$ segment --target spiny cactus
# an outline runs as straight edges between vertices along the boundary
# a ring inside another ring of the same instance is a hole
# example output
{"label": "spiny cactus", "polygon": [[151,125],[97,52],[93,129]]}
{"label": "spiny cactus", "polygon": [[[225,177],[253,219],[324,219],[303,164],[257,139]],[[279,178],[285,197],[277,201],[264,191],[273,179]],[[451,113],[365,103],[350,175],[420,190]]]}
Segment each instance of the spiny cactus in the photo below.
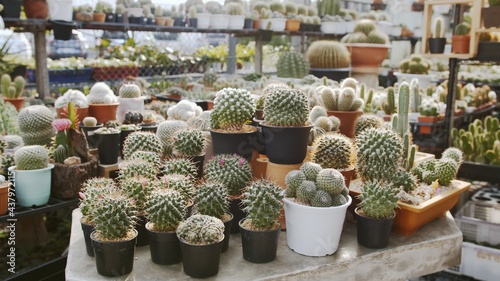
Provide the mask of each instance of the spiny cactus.
{"label": "spiny cactus", "polygon": [[122,179],[141,176],[146,178],[153,179],[155,178],[159,171],[153,164],[144,160],[140,160],[128,160],[120,163],[119,170],[119,178]]}
{"label": "spiny cactus", "polygon": [[364,181],[371,180],[386,181],[392,178],[401,165],[403,149],[401,138],[394,132],[390,130],[382,130],[375,128],[370,128],[360,133],[356,138],[357,160],[357,165],[359,174]]}
{"label": "spiny cactus", "polygon": [[0,88],[3,95],[8,98],[19,98],[22,94],[24,90],[25,86],[25,79],[21,76],[16,76],[13,82],[9,74],[3,74],[0,80]]}
{"label": "spiny cactus", "polygon": [[437,102],[436,102],[432,99],[425,99],[419,107],[419,113],[423,116],[438,116],[439,114],[439,106]]}
{"label": "spiny cactus", "polygon": [[194,199],[196,208],[198,213],[215,217],[220,218],[225,214],[228,213],[229,207],[228,195],[228,191],[224,184],[217,182],[211,182],[205,181],[200,184],[197,189],[195,198]]}
{"label": "spiny cactus", "polygon": [[285,195],[290,198],[292,197],[296,197],[296,191],[298,187],[302,184],[302,182],[306,180],[306,176],[305,175],[302,171],[298,170],[293,170],[288,173],[285,178],[286,191]]}
{"label": "spiny cactus", "polygon": [[15,151],[14,155],[14,159],[16,166],[16,170],[35,170],[47,168],[49,160],[48,152],[46,148],[42,146],[36,145],[28,145],[20,148]]}
{"label": "spiny cactus", "polygon": [[258,229],[267,230],[274,229],[276,225],[277,220],[280,215],[280,210],[283,204],[282,201],[283,197],[281,194],[281,187],[269,180],[255,180],[247,186],[243,196],[242,202],[244,205],[243,211],[247,212],[247,219],[251,225]]}
{"label": "spiny cactus", "polygon": [[419,181],[420,181],[428,185],[432,184],[437,178],[437,174],[435,173],[435,169],[437,164],[437,160],[435,159],[429,159],[422,162],[421,162],[415,167],[411,170],[411,173],[417,177]]}
{"label": "spiny cactus", "polygon": [[355,90],[351,88],[342,88],[338,99],[338,111],[350,111],[352,106],[353,106],[356,96]]}
{"label": "spiny cactus", "polygon": [[239,131],[248,120],[250,120],[255,110],[255,101],[247,90],[242,89],[224,88],[217,93],[214,102],[214,107],[211,111],[211,119],[210,121],[212,129],[219,129],[227,131]]}
{"label": "spiny cactus", "polygon": [[363,114],[357,119],[355,127],[355,134],[357,137],[360,133],[369,128],[374,128],[381,129],[383,126],[384,122],[382,118],[376,115],[372,114]]}
{"label": "spiny cactus", "polygon": [[159,155],[157,153],[149,151],[144,151],[138,150],[131,154],[129,161],[138,160],[143,160],[150,163],[154,165],[155,169],[159,170],[162,166],[162,162]]}
{"label": "spiny cactus", "polygon": [[317,118],[315,122],[314,123],[314,127],[322,129],[325,133],[330,132],[331,132],[334,127],[334,125],[331,120],[330,118],[323,116],[318,118]]}
{"label": "spiny cactus", "polygon": [[162,150],[163,155],[166,156],[172,154],[173,145],[175,133],[180,130],[187,129],[189,125],[185,122],[180,120],[167,120],[160,123],[157,129],[156,134],[157,137],[160,141],[163,147]]}
{"label": "spiny cactus", "polygon": [[298,187],[296,191],[296,200],[306,205],[310,205],[310,202],[316,193],[317,189],[315,181],[306,180],[301,183]]}
{"label": "spiny cactus", "polygon": [[203,154],[206,146],[206,140],[204,136],[201,131],[196,129],[191,129],[193,130],[178,131],[174,139],[173,150],[174,154],[181,156],[195,156]]}
{"label": "spiny cactus", "polygon": [[461,165],[463,161],[463,154],[461,150],[457,148],[453,147],[450,147],[443,151],[442,156],[443,159],[452,159],[459,165]]}
{"label": "spiny cactus", "polygon": [[354,28],[354,32],[359,32],[363,33],[367,35],[372,32],[372,31],[377,29],[377,27],[374,21],[367,19],[362,19],[356,24]]}
{"label": "spiny cactus", "polygon": [[191,179],[195,180],[197,175],[197,170],[196,166],[193,162],[188,159],[180,158],[173,158],[166,160],[163,164],[163,168],[162,170],[163,174],[180,174],[186,176],[187,176]]}
{"label": "spiny cactus", "polygon": [[241,195],[242,190],[251,179],[252,175],[252,171],[248,162],[243,157],[236,155],[220,154],[215,156],[207,162],[205,169],[205,178],[209,181],[217,181],[223,183],[228,189],[229,195]]}
{"label": "spiny cactus", "polygon": [[436,17],[434,21],[433,31],[431,35],[432,35],[433,38],[443,38],[445,29],[444,26],[444,19],[441,17]]}
{"label": "spiny cactus", "polygon": [[219,219],[211,216],[199,214],[196,214],[183,221],[180,223],[176,231],[177,235],[179,239],[190,244],[194,244],[201,245],[210,244],[220,242],[224,237],[224,226],[223,222]]}
{"label": "spiny cactus", "polygon": [[308,47],[306,55],[308,60],[311,68],[345,68],[350,66],[351,60],[350,54],[347,48],[341,43],[334,41],[321,40],[319,41],[315,41]]}
{"label": "spiny cactus", "polygon": [[449,186],[452,180],[455,178],[458,171],[459,165],[454,159],[448,158],[441,158],[436,164],[435,170],[437,174],[438,182],[441,186]]}
{"label": "spiny cactus", "polygon": [[348,169],[353,167],[355,160],[354,146],[351,139],[341,134],[335,133],[326,133],[317,138],[312,145],[311,160],[319,165],[323,168]]}
{"label": "spiny cactus", "polygon": [[302,54],[293,52],[286,51],[281,54],[278,60],[276,67],[277,67],[277,77],[294,78],[302,78],[309,74],[309,64],[306,58]]}
{"label": "spiny cactus", "polygon": [[128,233],[134,229],[135,220],[136,220],[134,208],[130,201],[126,196],[119,192],[115,191],[107,196],[96,200],[96,204],[92,211],[93,223],[95,226],[95,238],[99,240],[110,241],[116,241],[126,237]]}
{"label": "spiny cactus", "polygon": [[467,35],[470,31],[470,24],[466,23],[467,22],[462,22],[457,25],[454,30],[454,35]]}
{"label": "spiny cactus", "polygon": [[19,146],[23,146],[24,144],[23,140],[22,139],[19,135],[6,135],[2,137],[5,143],[5,149],[13,149]]}
{"label": "spiny cactus", "polygon": [[161,156],[162,151],[162,147],[160,141],[153,132],[149,132],[141,131],[137,131],[128,135],[124,142],[123,153],[124,159],[128,160],[135,151],[148,151],[156,153]]}
{"label": "spiny cactus", "polygon": [[323,104],[327,110],[334,111],[338,110],[338,98],[340,94],[340,89],[324,88],[320,93],[323,103]]}
{"label": "spiny cactus", "polygon": [[88,104],[110,104],[117,103],[117,98],[113,91],[112,91],[108,85],[103,82],[96,82],[91,88],[88,95],[87,96],[87,100]]}
{"label": "spiny cactus", "polygon": [[332,197],[337,194],[340,194],[346,187],[344,177],[338,170],[329,168],[327,169],[322,169],[318,174],[316,180],[316,185],[318,190],[323,190],[329,193]]}
{"label": "spiny cactus", "polygon": [[395,98],[395,92],[393,87],[389,87],[387,90],[387,98],[382,105],[383,111],[384,109],[385,114],[390,115],[396,113]]}
{"label": "spiny cactus", "polygon": [[203,84],[206,87],[213,87],[214,82],[217,80],[217,75],[213,69],[214,68],[211,68],[204,73],[202,78]]}
{"label": "spiny cactus", "polygon": [[361,193],[358,197],[361,201],[359,205],[362,210],[364,215],[371,218],[379,219],[390,218],[395,215],[395,209],[398,205],[397,204],[398,198],[396,193],[394,189],[384,187],[379,183],[375,181],[365,182],[361,189]]}
{"label": "spiny cactus", "polygon": [[55,149],[52,154],[52,157],[56,163],[64,163],[64,160],[69,157],[69,152],[67,147],[63,145],[58,145]]}
{"label": "spiny cactus", "polygon": [[344,43],[367,43],[368,41],[368,36],[362,32],[352,32],[354,33],[349,33],[342,37],[341,42]]}
{"label": "spiny cactus", "polygon": [[0,89],[2,94],[6,97],[11,98],[15,98],[15,94],[11,96],[9,92],[9,88],[11,85],[11,81],[12,83],[11,76],[8,74],[6,73],[2,75],[0,81]]}
{"label": "spiny cactus", "polygon": [[156,189],[147,197],[146,208],[147,216],[150,223],[152,223],[152,230],[159,232],[168,232],[175,231],[178,226],[185,216],[186,210],[186,203],[180,193],[177,191],[169,189]]}
{"label": "spiny cactus", "polygon": [[302,91],[294,89],[289,89],[281,88],[273,91],[266,96],[264,107],[264,113],[265,123],[270,126],[287,127],[298,127],[306,125],[309,113],[308,100],[306,96]]}
{"label": "spiny cactus", "polygon": [[349,77],[347,78],[342,80],[340,86],[341,89],[349,88],[355,91],[357,91],[358,86],[358,82],[355,78]]}
{"label": "spiny cactus", "polygon": [[321,165],[318,164],[314,162],[305,162],[301,165],[300,169],[304,174],[307,180],[314,181],[315,181],[318,174],[322,169]]}
{"label": "spiny cactus", "polygon": [[41,105],[33,105],[24,108],[19,112],[17,120],[19,125],[20,134],[24,141],[25,145],[50,145],[52,136],[54,136],[55,132],[54,128],[52,127],[52,123],[54,120],[54,115],[50,109],[45,106]]}
{"label": "spiny cactus", "polygon": [[85,181],[82,185],[80,195],[80,200],[79,207],[83,216],[82,219],[86,224],[92,224],[93,218],[93,211],[97,206],[97,201],[101,198],[107,197],[111,194],[116,191],[116,185],[114,179],[109,178],[98,177],[100,178],[91,178]]}
{"label": "spiny cactus", "polygon": [[409,59],[405,59],[400,62],[399,67],[400,72],[404,73],[417,74],[428,74],[429,71],[431,67],[431,63],[427,60],[418,55],[414,54],[415,55],[411,55]]}
{"label": "spiny cactus", "polygon": [[367,41],[367,43],[376,44],[386,44],[389,42],[389,38],[388,35],[381,31],[377,29],[372,31],[368,34]]}
{"label": "spiny cactus", "polygon": [[313,123],[319,118],[322,117],[326,117],[328,116],[326,111],[324,107],[317,105],[311,109],[311,110],[309,114],[309,120],[312,124]]}
{"label": "spiny cactus", "polygon": [[193,181],[187,176],[179,174],[168,174],[161,177],[160,180],[162,184],[165,188],[172,189],[178,191],[186,202],[192,202],[193,198],[195,194],[195,187]]}
{"label": "spiny cactus", "polygon": [[17,121],[18,112],[16,108],[9,102],[5,102],[4,99],[0,99],[0,134],[18,135],[20,134],[19,125]]}
{"label": "spiny cactus", "polygon": [[408,193],[415,189],[417,186],[416,178],[409,172],[404,169],[399,169],[396,174],[395,174],[391,184],[391,188],[393,188],[398,189],[396,190],[402,189]]}
{"label": "spiny cactus", "polygon": [[[314,196],[313,197],[310,201],[311,206],[314,207],[329,207],[333,206],[333,201],[331,195],[327,192],[323,190],[317,190]],[[340,197],[344,198],[343,196]]]}
{"label": "spiny cactus", "polygon": [[120,182],[121,188],[124,194],[125,195],[132,200],[134,206],[139,214],[145,210],[146,204],[148,197],[154,190],[159,188],[160,184],[158,181],[143,177],[139,176],[140,177],[131,177],[125,178]]}
{"label": "spiny cactus", "polygon": [[2,155],[0,155],[0,174],[7,175],[8,175],[8,168],[15,165],[15,163],[13,153],[5,153]]}
{"label": "spiny cactus", "polygon": [[141,89],[137,84],[133,83],[129,83],[127,84],[123,84],[119,89],[119,96],[122,98],[137,98],[141,96]]}

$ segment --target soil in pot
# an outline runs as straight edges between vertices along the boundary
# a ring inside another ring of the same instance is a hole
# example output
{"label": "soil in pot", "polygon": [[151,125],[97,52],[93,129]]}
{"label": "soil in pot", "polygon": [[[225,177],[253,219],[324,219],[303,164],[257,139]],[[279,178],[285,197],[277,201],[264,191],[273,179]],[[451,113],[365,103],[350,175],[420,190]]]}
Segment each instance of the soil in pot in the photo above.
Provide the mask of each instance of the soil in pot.
{"label": "soil in pot", "polygon": [[216,243],[205,245],[195,245],[189,244],[179,239],[183,260],[183,267],[184,273],[194,278],[205,278],[213,276],[218,274],[220,261],[221,250],[223,239]]}
{"label": "soil in pot", "polygon": [[446,38],[430,38],[428,39],[429,45],[429,50],[431,54],[440,54],[444,53],[444,51],[446,43]]}
{"label": "soil in pot", "polygon": [[242,242],[243,255],[244,259],[254,263],[265,263],[273,261],[276,257],[277,250],[279,237],[281,230],[281,226],[278,222],[276,228],[277,229],[265,231],[250,230],[245,223],[245,219],[241,219],[239,223],[240,230]]}
{"label": "soil in pot", "polygon": [[375,219],[364,216],[360,211],[359,207],[355,209],[355,213],[357,225],[357,238],[358,244],[362,245],[369,248],[384,248],[388,246],[392,227],[395,215],[391,218],[385,219]]}
{"label": "soil in pot", "polygon": [[112,277],[122,276],[130,273],[133,269],[134,255],[137,233],[137,231],[133,230],[133,237],[128,240],[116,242],[104,242],[95,240],[95,230],[91,235],[92,245],[94,249],[97,272],[101,275]]}
{"label": "soil in pot", "polygon": [[146,228],[148,232],[151,258],[154,263],[162,265],[169,265],[176,264],[182,261],[182,258],[179,240],[175,232],[157,232],[151,229],[151,223],[146,224]]}

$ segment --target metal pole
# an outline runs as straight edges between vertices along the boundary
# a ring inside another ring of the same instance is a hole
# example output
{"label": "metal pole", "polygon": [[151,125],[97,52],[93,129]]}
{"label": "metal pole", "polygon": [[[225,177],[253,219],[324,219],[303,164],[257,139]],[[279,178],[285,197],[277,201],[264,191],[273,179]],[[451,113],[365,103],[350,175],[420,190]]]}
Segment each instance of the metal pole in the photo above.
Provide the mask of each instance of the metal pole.
{"label": "metal pole", "polygon": [[45,27],[43,24],[36,27],[34,32],[35,46],[35,58],[36,68],[35,72],[36,80],[37,81],[36,86],[38,97],[42,99],[46,96],[50,96],[49,77],[48,73],[47,60],[46,38],[45,33]]}
{"label": "metal pole", "polygon": [[236,72],[236,43],[237,41],[235,36],[231,34],[229,37],[228,44],[229,52],[228,50],[227,73],[230,74],[235,74]]}
{"label": "metal pole", "polygon": [[262,52],[263,47],[263,43],[260,34],[258,34],[255,39],[256,40],[255,49],[254,64],[255,62],[255,73],[262,73],[262,66],[263,50]]}

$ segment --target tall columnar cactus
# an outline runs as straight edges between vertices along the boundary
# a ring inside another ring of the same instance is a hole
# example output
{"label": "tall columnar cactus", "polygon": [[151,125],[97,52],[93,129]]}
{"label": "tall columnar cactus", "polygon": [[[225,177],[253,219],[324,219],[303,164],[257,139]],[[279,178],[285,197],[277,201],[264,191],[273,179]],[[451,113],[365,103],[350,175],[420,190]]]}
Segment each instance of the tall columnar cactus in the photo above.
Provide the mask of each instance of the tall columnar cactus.
{"label": "tall columnar cactus", "polygon": [[133,83],[129,83],[127,84],[123,84],[119,89],[119,96],[122,98],[136,98],[140,97],[142,93],[141,89],[137,84]]}
{"label": "tall columnar cactus", "polygon": [[301,165],[300,169],[304,174],[307,180],[314,181],[315,181],[318,174],[322,169],[321,165],[318,164],[314,162],[305,162]]}
{"label": "tall columnar cactus", "polygon": [[195,244],[200,245],[216,243],[220,241],[224,238],[224,226],[223,222],[219,219],[211,216],[199,214],[196,214],[183,221],[180,223],[176,231],[177,235],[179,239],[190,244]]}
{"label": "tall columnar cactus", "polygon": [[382,104],[382,108],[387,115],[391,115],[395,113],[396,113],[395,98],[395,92],[393,87],[389,87],[387,90],[387,100]]}
{"label": "tall columnar cactus", "polygon": [[156,134],[157,137],[160,141],[162,145],[162,152],[164,156],[170,155],[172,152],[175,133],[180,130],[189,128],[186,122],[179,120],[167,120],[160,123],[157,129]]}
{"label": "tall columnar cactus", "polygon": [[16,165],[16,169],[21,170],[34,170],[47,168],[49,160],[48,152],[46,148],[42,146],[36,145],[28,145],[20,148],[15,151],[14,156],[14,160]]}
{"label": "tall columnar cactus", "polygon": [[357,119],[355,127],[355,136],[359,135],[360,133],[369,128],[375,128],[380,129],[383,127],[384,123],[383,119],[380,117],[376,115],[372,114],[363,114]]}
{"label": "tall columnar cactus", "polygon": [[281,194],[281,187],[269,180],[256,180],[246,187],[246,190],[243,194],[242,202],[244,206],[243,211],[247,212],[247,219],[252,226],[258,229],[268,230],[276,228],[277,220],[279,218],[283,203],[282,202],[283,197]]}
{"label": "tall columnar cactus", "polygon": [[268,94],[265,100],[264,109],[264,113],[265,123],[270,126],[287,127],[298,127],[306,125],[309,113],[308,100],[306,96],[302,91],[295,89],[288,89],[280,88],[282,89],[277,89]]}
{"label": "tall columnar cactus", "polygon": [[159,171],[153,164],[144,160],[128,160],[121,163],[119,167],[119,178],[123,180],[130,177],[136,177],[141,176],[145,178],[151,179],[155,179]]}
{"label": "tall columnar cactus", "polygon": [[444,26],[444,19],[441,17],[436,17],[434,21],[433,31],[431,35],[432,35],[433,38],[443,38],[445,29]]}
{"label": "tall columnar cactus", "polygon": [[246,90],[242,89],[224,88],[217,93],[214,102],[214,107],[211,111],[211,125],[212,129],[219,129],[227,131],[239,131],[247,121],[250,120],[255,110],[255,102],[250,93]]}
{"label": "tall columnar cactus", "polygon": [[413,78],[410,83],[410,108],[410,112],[418,112],[418,108],[422,102],[422,97],[420,91],[420,89],[417,78]]}
{"label": "tall columnar cactus", "polygon": [[204,136],[200,130],[196,129],[191,129],[193,130],[178,131],[174,139],[173,151],[175,155],[186,156],[195,156],[203,154],[206,146],[206,140]]}
{"label": "tall columnar cactus", "polygon": [[128,160],[134,152],[139,151],[148,151],[156,153],[161,156],[162,152],[162,147],[159,139],[154,133],[150,132],[140,131],[136,131],[127,136],[124,142],[123,153],[124,159]]}
{"label": "tall columnar cactus", "polygon": [[148,200],[148,197],[154,190],[160,187],[159,181],[148,178],[140,177],[131,177],[125,178],[120,182],[121,188],[123,192],[127,197],[131,199],[138,213],[139,214],[143,213],[146,207],[146,204]]}
{"label": "tall columnar cactus", "polygon": [[294,78],[302,78],[309,74],[309,64],[306,58],[302,54],[293,52],[286,51],[282,53],[278,61],[277,66],[277,77]]}
{"label": "tall columnar cactus", "polygon": [[207,162],[205,169],[205,178],[209,181],[217,181],[223,183],[228,189],[230,195],[240,195],[243,189],[251,179],[252,175],[252,171],[248,162],[243,157],[236,155],[220,154],[215,156]]}
{"label": "tall columnar cactus", "polygon": [[341,42],[321,40],[319,41],[315,41],[308,47],[306,55],[308,60],[311,68],[345,68],[350,66],[351,60],[350,54],[347,48]]}
{"label": "tall columnar cactus", "polygon": [[111,194],[116,191],[116,185],[114,180],[110,178],[105,178],[102,177],[98,178],[91,178],[85,181],[82,185],[80,196],[80,200],[79,207],[83,216],[82,219],[86,224],[93,224],[93,210],[98,206],[97,201],[101,198],[107,197]]}
{"label": "tall columnar cactus", "polygon": [[317,105],[311,109],[311,110],[309,114],[309,120],[312,124],[313,123],[320,117],[326,117],[328,116],[326,111],[324,107]]}
{"label": "tall columnar cactus", "polygon": [[217,182],[211,182],[205,181],[200,184],[197,189],[195,198],[194,199],[196,208],[200,214],[208,215],[213,217],[222,218],[224,214],[228,213],[229,207],[228,195],[228,191],[224,184]]}
{"label": "tall columnar cactus", "polygon": [[361,189],[361,193],[358,197],[361,201],[359,205],[366,216],[377,219],[392,218],[395,214],[395,209],[398,205],[397,204],[398,198],[395,189],[389,188],[383,186],[379,183],[375,181],[371,181],[369,182],[365,182]]}
{"label": "tall columnar cactus", "polygon": [[409,122],[410,92],[410,87],[407,82],[404,82],[399,85],[398,96],[398,116],[393,116],[392,129],[403,139],[403,167],[408,171],[412,168],[416,151],[416,147],[411,142],[411,134],[409,130]]}
{"label": "tall columnar cactus", "polygon": [[159,170],[160,169],[162,168],[162,162],[160,157],[157,153],[149,151],[143,151],[140,150],[136,151],[131,155],[129,160],[133,161],[134,160],[143,160],[150,163],[154,165],[155,169]]}
{"label": "tall columnar cactus", "polygon": [[130,204],[130,199],[116,190],[115,192],[105,197],[97,199],[96,206],[93,210],[93,223],[95,226],[95,237],[97,240],[112,241],[117,241],[126,237],[129,232],[133,230],[136,218],[134,209],[132,204]]}
{"label": "tall columnar cactus", "polygon": [[172,189],[178,191],[186,202],[192,202],[195,194],[195,186],[193,181],[188,176],[177,174],[167,174],[160,178],[161,183],[164,188]]}
{"label": "tall columnar cactus", "polygon": [[382,130],[374,128],[371,128],[364,131],[356,137],[357,159],[357,165],[359,174],[364,181],[370,180],[389,181],[394,175],[401,165],[403,149],[401,138],[394,132],[390,130]]}
{"label": "tall columnar cactus", "polygon": [[12,79],[11,81],[11,76],[8,74],[3,74],[1,77],[0,81],[0,85],[1,93],[6,97],[10,98],[14,98],[14,96],[10,96],[9,93],[9,88],[11,85]]}
{"label": "tall columnar cactus", "polygon": [[353,168],[355,157],[354,145],[351,139],[341,134],[335,133],[326,133],[317,138],[312,145],[311,160],[319,165],[323,168],[331,168],[343,170]]}
{"label": "tall columnar cactus", "polygon": [[23,108],[19,113],[17,118],[20,130],[20,134],[24,141],[25,145],[50,145],[51,139],[55,133],[52,123],[54,120],[54,115],[50,109],[45,106],[41,105],[34,105]]}
{"label": "tall columnar cactus", "polygon": [[187,176],[192,179],[196,179],[197,174],[197,170],[196,166],[193,162],[188,159],[182,158],[172,158],[167,160],[163,163],[163,167],[162,170],[163,174],[179,174]]}
{"label": "tall columnar cactus", "polygon": [[152,230],[159,232],[170,232],[175,231],[178,226],[185,216],[186,210],[186,203],[180,193],[177,191],[169,189],[156,189],[148,196],[146,204],[146,210],[149,222],[152,223]]}

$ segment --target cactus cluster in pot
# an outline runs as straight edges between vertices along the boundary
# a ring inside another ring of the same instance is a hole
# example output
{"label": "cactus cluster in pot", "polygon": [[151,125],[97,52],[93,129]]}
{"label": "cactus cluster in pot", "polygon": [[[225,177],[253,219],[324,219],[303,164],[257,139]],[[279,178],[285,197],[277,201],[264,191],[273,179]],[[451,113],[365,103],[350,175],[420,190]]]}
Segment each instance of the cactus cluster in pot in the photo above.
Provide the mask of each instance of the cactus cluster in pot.
{"label": "cactus cluster in pot", "polygon": [[203,155],[207,142],[201,130],[195,129],[188,130],[181,130],[177,132],[174,138],[173,149],[173,153],[178,156],[182,156],[189,157],[194,156]]}
{"label": "cactus cluster in pot", "polygon": [[108,85],[103,82],[96,82],[91,88],[88,95],[87,96],[87,100],[88,104],[113,104],[118,102],[117,97]]}
{"label": "cactus cluster in pot", "polygon": [[176,231],[177,235],[180,240],[189,244],[202,245],[211,244],[219,242],[224,238],[224,230],[225,228],[223,222],[219,219],[211,216],[199,214],[195,214],[179,224]]}
{"label": "cactus cluster in pot", "polygon": [[263,179],[264,180],[257,180],[250,183],[246,188],[242,198],[243,209],[247,214],[246,219],[242,225],[246,228],[257,230],[269,230],[278,228],[280,225],[278,221],[283,204],[282,202],[283,196],[281,193],[282,190],[280,186],[271,181]]}
{"label": "cactus cluster in pot", "polygon": [[175,133],[178,131],[183,130],[188,128],[188,124],[184,121],[178,120],[166,120],[161,122],[157,128],[156,135],[160,142],[162,147],[162,155],[167,156],[172,154],[174,139]]}
{"label": "cactus cluster in pot", "polygon": [[360,98],[357,94],[357,81],[353,78],[348,78],[343,80],[339,88],[334,88],[326,87],[322,89],[320,93],[323,105],[327,110],[332,111],[356,111],[360,109],[364,104],[364,100]]}
{"label": "cactus cluster in pot", "polygon": [[242,194],[243,189],[252,178],[252,169],[246,159],[238,155],[220,154],[210,159],[205,166],[205,178],[209,181],[217,181],[223,183],[226,187],[230,195],[238,196]]}
{"label": "cactus cluster in pot", "polygon": [[85,181],[82,185],[81,191],[79,195],[80,199],[79,207],[81,211],[82,215],[82,222],[89,224],[93,224],[93,220],[94,210],[97,206],[97,201],[101,198],[106,197],[118,189],[113,179],[100,177],[98,178],[91,178]]}
{"label": "cactus cluster in pot", "polygon": [[434,99],[430,98],[427,98],[423,100],[421,104],[418,108],[418,110],[421,116],[434,116],[434,117],[439,115],[439,111],[440,109],[439,105]]}
{"label": "cactus cluster in pot", "polygon": [[376,219],[384,219],[393,217],[395,214],[395,210],[398,205],[397,203],[398,199],[397,194],[397,190],[384,186],[380,183],[376,181],[369,181],[365,182],[361,188],[361,192],[358,198],[361,202],[359,204],[362,214],[368,217]]}
{"label": "cactus cluster in pot", "polygon": [[375,22],[369,19],[362,19],[355,25],[353,33],[346,34],[341,40],[341,42],[350,43],[361,43],[382,44],[386,44],[389,42],[389,38],[387,34],[378,29]]}
{"label": "cactus cluster in pot", "polygon": [[170,158],[163,162],[162,170],[163,174],[179,174],[187,176],[191,178],[192,179],[196,179],[197,171],[197,169],[195,163],[194,163],[188,159],[182,158]]}
{"label": "cactus cluster in pot", "polygon": [[20,111],[17,117],[17,121],[19,125],[20,134],[24,141],[25,145],[50,145],[50,144],[55,133],[55,129],[53,128],[52,123],[54,120],[54,114],[50,109],[43,105],[33,105],[24,108]]}
{"label": "cactus cluster in pot", "polygon": [[213,68],[211,68],[205,72],[204,73],[202,79],[203,85],[206,87],[213,87],[214,82],[217,80],[217,75]]}
{"label": "cactus cluster in pot", "polygon": [[161,156],[162,152],[162,146],[159,139],[154,133],[150,132],[141,131],[137,131],[132,133],[128,135],[124,142],[123,153],[123,159],[128,160],[135,151],[148,151],[156,153]]}
{"label": "cactus cluster in pot", "polygon": [[69,90],[55,100],[54,105],[55,108],[66,108],[71,101],[75,107],[80,108],[86,108],[88,107],[88,103],[85,94],[79,90],[69,89]]}
{"label": "cactus cluster in pot", "polygon": [[233,132],[241,131],[246,122],[251,119],[255,109],[255,102],[250,93],[244,89],[224,88],[217,93],[214,102],[214,106],[210,113],[211,119],[210,118],[211,129],[218,130]]}
{"label": "cactus cluster in pot", "polygon": [[148,219],[151,226],[151,230],[159,232],[171,232],[176,230],[180,223],[184,218],[186,211],[186,203],[184,198],[178,191],[171,189],[156,189],[149,194],[146,203],[146,210]]}
{"label": "cactus cluster in pot", "polygon": [[456,148],[451,147],[445,150],[442,155],[441,159],[430,159],[420,163],[411,170],[412,174],[413,174],[422,182],[428,185],[430,185],[437,180],[438,184],[445,187],[450,185],[453,179],[455,179],[459,168],[462,163],[463,159],[462,151]]}
{"label": "cactus cluster in pot", "polygon": [[276,65],[277,69],[277,76],[287,78],[303,78],[309,74],[309,64],[306,58],[302,54],[294,52],[286,51],[281,54]]}
{"label": "cactus cluster in pot", "polygon": [[124,84],[120,86],[119,90],[119,94],[120,98],[139,98],[142,94],[141,88],[136,84],[134,83],[127,83],[129,84]]}
{"label": "cactus cluster in pot", "polygon": [[326,133],[317,138],[312,145],[311,157],[311,161],[318,164],[324,168],[333,168],[339,170],[346,170],[354,168],[355,160],[355,153],[353,141],[349,138],[339,133]]}
{"label": "cactus cluster in pot", "polygon": [[34,170],[43,169],[48,167],[49,159],[48,151],[45,147],[38,145],[27,145],[22,147],[21,147],[15,151],[14,156],[15,165],[17,170]]}
{"label": "cactus cluster in pot", "polygon": [[299,127],[307,125],[308,121],[309,113],[308,100],[305,94],[301,90],[286,88],[275,88],[266,97],[264,103],[264,116],[266,125],[280,127]]}
{"label": "cactus cluster in pot", "polygon": [[24,78],[22,76],[18,76],[14,78],[13,82],[9,74],[4,74],[1,76],[0,83],[0,89],[3,96],[7,98],[18,98],[23,94],[26,82]]}
{"label": "cactus cluster in pot", "polygon": [[402,60],[399,65],[399,70],[401,73],[420,74],[428,74],[429,71],[431,67],[431,63],[429,60],[425,59],[418,55],[415,54],[410,56],[410,58]]}

